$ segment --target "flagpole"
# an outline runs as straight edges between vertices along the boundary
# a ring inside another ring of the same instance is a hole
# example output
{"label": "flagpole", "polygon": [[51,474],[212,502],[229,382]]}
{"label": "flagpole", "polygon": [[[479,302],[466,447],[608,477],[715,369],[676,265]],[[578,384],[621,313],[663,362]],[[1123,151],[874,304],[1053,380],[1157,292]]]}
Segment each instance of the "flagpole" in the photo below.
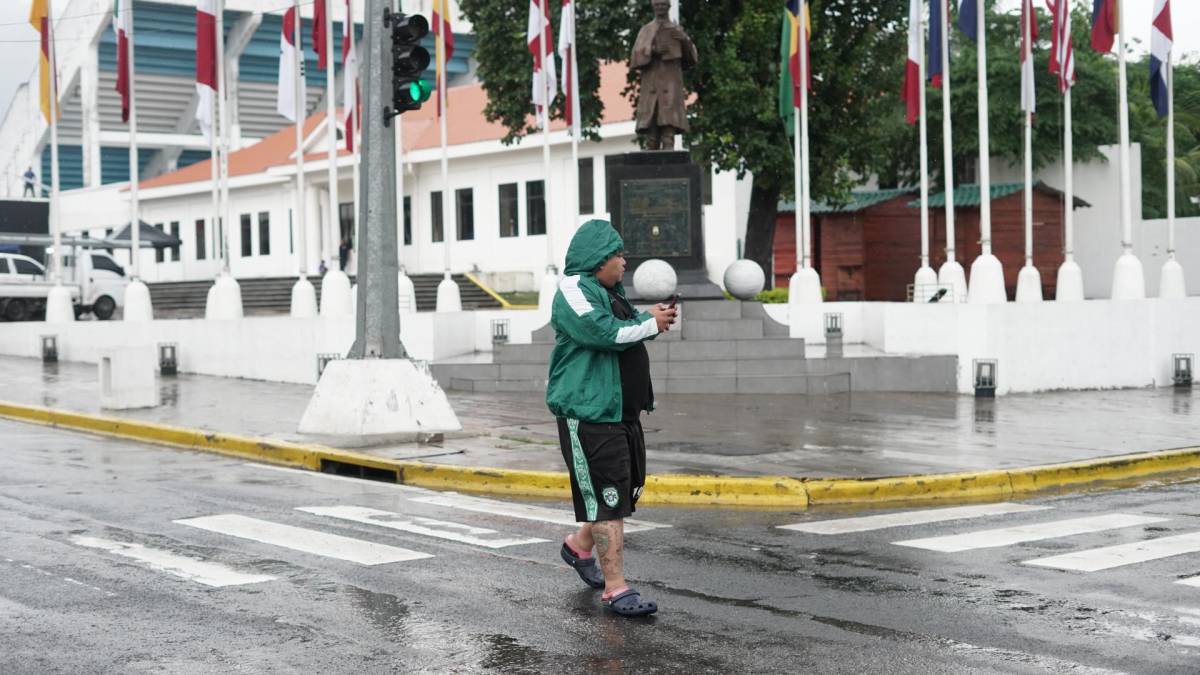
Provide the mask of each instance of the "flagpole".
{"label": "flagpole", "polygon": [[1130,166],[1130,132],[1129,128],[1126,41],[1127,32],[1125,16],[1125,2],[1118,2],[1118,55],[1119,129],[1120,133],[1119,162],[1121,201],[1122,244],[1123,252],[1114,267],[1112,299],[1141,299],[1145,297],[1145,282],[1142,264],[1134,253],[1132,223],[1132,196]]}
{"label": "flagpole", "polygon": [[127,10],[130,14],[127,29],[128,52],[127,57],[128,68],[129,110],[129,134],[130,140],[129,157],[130,189],[131,249],[131,275],[133,281],[140,280],[140,225],[138,192],[139,176],[137,129],[136,87],[135,82],[134,39],[133,0],[128,0],[129,4]]}
{"label": "flagpole", "polygon": [[217,66],[218,88],[217,96],[220,140],[219,147],[220,169],[220,193],[222,232],[221,243],[222,251],[223,273],[229,277],[231,269],[229,253],[229,238],[228,231],[231,227],[228,178],[229,165],[228,160],[229,149],[228,126],[228,116],[226,96],[226,82],[224,26],[224,0],[219,0],[217,4],[216,26],[217,32]]}
{"label": "flagpole", "polygon": [[[349,125],[348,134],[353,134],[354,141],[352,154],[353,172],[352,178],[355,237],[359,237],[361,242],[360,231],[362,226],[360,215],[360,186],[361,170],[360,166],[361,154],[361,137],[358,133],[362,113],[360,108],[361,104],[358,98],[358,84],[356,80],[352,85],[352,100],[355,106],[353,114],[348,117]],[[357,72],[358,66],[352,10],[352,0],[347,0],[347,7],[346,28],[350,45],[350,53],[354,55]],[[344,78],[351,75],[344,64]]]}
{"label": "flagpole", "polygon": [[1169,261],[1174,261],[1176,256],[1176,242],[1175,238],[1176,216],[1176,205],[1175,162],[1176,157],[1174,123],[1173,66],[1173,49],[1165,65],[1166,69],[1168,110],[1166,135],[1167,155],[1167,203],[1168,243],[1167,252]]}
{"label": "flagpole", "polygon": [[[799,102],[795,125],[795,154],[797,165],[794,175],[796,198],[797,263],[795,272],[789,281],[789,305],[819,304],[823,300],[819,272],[810,266],[811,231],[809,222],[810,216],[810,182],[808,158],[809,149],[807,108],[808,104],[809,67],[808,63],[809,15],[807,2],[802,2],[796,28],[797,35],[799,71],[795,85],[799,87]],[[800,313],[792,313],[793,326],[801,326]]]}
{"label": "flagpole", "polygon": [[438,286],[436,312],[461,312],[461,290],[453,279],[451,271],[451,239],[453,234],[449,226],[450,192],[448,161],[448,83],[446,41],[446,33],[450,28],[448,18],[448,3],[442,2],[437,13],[436,54],[437,61],[439,109],[439,127],[441,147],[441,172],[442,188],[441,192],[444,277]]}
{"label": "flagpole", "polygon": [[[1036,16],[1032,0],[1023,0],[1022,13],[1022,34],[1021,75],[1024,146],[1024,184],[1023,207],[1024,229],[1024,265],[1018,275],[1016,300],[1022,302],[1039,302],[1043,299],[1040,275],[1033,262],[1033,211],[1032,126],[1034,111],[1036,107],[1036,89],[1034,83],[1033,50],[1033,27]],[[1066,64],[1060,66],[1065,69]]]}
{"label": "flagpole", "polygon": [[50,216],[53,244],[52,275],[56,286],[61,286],[62,281],[60,205],[60,190],[58,132],[58,120],[59,108],[57,80],[56,47],[56,34],[53,26],[54,18],[52,0],[46,0],[46,30],[49,34],[47,41],[48,49],[50,100],[51,166],[51,185]]}
{"label": "flagpole", "polygon": [[581,133],[581,115],[579,94],[577,58],[577,46],[578,4],[577,0],[570,0],[572,12],[572,31],[570,49],[570,91],[566,94],[571,97],[572,123],[572,159],[573,165],[572,174],[575,178],[574,204],[575,220],[572,224],[572,231],[579,226],[581,217],[579,167],[579,141]]}
{"label": "flagpole", "polygon": [[953,164],[952,133],[951,79],[949,59],[949,14],[946,0],[932,0],[943,3],[940,10],[942,14],[940,42],[941,47],[943,133],[943,168],[945,199],[945,213],[946,261],[939,270],[939,285],[950,287],[954,302],[958,302],[965,294],[966,277],[961,265],[956,261],[956,250],[954,192],[955,186]]}
{"label": "flagpole", "polygon": [[544,100],[542,121],[543,129],[543,165],[545,178],[544,191],[544,203],[547,256],[547,274],[556,277],[557,273],[553,237],[554,221],[551,208],[552,194],[550,187],[551,177],[550,144],[549,145],[551,104],[554,97],[546,60],[554,58],[553,51],[549,49],[549,29],[550,23],[547,0],[540,0],[542,16],[541,33],[539,47]]}
{"label": "flagpole", "polygon": [[919,132],[920,190],[921,209],[920,213],[921,225],[921,248],[920,267],[915,278],[913,298],[915,303],[922,294],[922,286],[927,294],[930,290],[928,286],[937,284],[937,276],[930,266],[929,211],[928,150],[927,107],[925,91],[926,67],[924,13],[922,9],[918,14],[918,29],[922,48],[918,55],[918,102],[920,122]]}
{"label": "flagpole", "polygon": [[[338,144],[334,81],[335,77],[335,61],[332,30],[333,25],[332,16],[333,4],[331,0],[325,0],[325,31],[327,120],[328,140],[327,159],[328,163],[327,174],[329,185],[329,235],[326,239],[325,254],[329,262],[329,271],[340,271],[340,250],[334,248],[334,240],[338,239],[336,246],[340,247],[340,229],[338,187],[337,148]],[[334,258],[335,249],[339,258]]]}
{"label": "flagpole", "polygon": [[295,157],[297,175],[296,194],[294,205],[296,216],[298,267],[299,280],[307,280],[307,244],[305,184],[303,143],[306,102],[306,79],[303,74],[302,25],[300,13],[300,0],[293,0],[293,12],[294,73],[295,87],[294,106],[296,122],[295,133],[296,148]]}
{"label": "flagpole", "polygon": [[988,105],[988,91],[986,65],[986,4],[979,0],[976,10],[978,101],[980,230],[981,255],[972,263],[968,300],[977,303],[1002,303],[1008,300],[1000,261],[993,255],[992,245],[990,155]]}
{"label": "flagpole", "polygon": [[1074,204],[1073,163],[1073,131],[1072,108],[1072,87],[1067,87],[1064,97],[1064,148],[1065,208],[1064,217],[1065,239],[1065,250],[1064,254],[1065,262],[1074,263],[1074,220],[1073,216]]}

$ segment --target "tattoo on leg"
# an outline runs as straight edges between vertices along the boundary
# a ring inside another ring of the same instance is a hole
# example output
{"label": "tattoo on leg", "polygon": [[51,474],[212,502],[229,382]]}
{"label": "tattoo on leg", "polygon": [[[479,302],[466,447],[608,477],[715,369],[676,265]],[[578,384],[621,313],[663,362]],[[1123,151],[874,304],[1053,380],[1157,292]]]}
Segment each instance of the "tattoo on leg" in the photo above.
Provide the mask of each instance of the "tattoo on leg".
{"label": "tattoo on leg", "polygon": [[592,534],[603,571],[607,580],[619,584],[623,584],[623,523],[620,519],[613,521],[601,521],[594,524]]}

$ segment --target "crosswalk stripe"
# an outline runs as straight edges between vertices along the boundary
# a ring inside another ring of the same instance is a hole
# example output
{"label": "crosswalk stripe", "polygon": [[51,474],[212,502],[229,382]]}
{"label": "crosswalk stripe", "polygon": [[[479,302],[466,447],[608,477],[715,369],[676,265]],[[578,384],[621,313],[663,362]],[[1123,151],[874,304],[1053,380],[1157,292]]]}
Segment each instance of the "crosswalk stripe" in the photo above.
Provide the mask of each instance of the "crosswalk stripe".
{"label": "crosswalk stripe", "polygon": [[421,517],[406,517],[401,514],[364,507],[350,506],[332,506],[328,507],[296,507],[299,511],[433,537],[495,549],[510,546],[546,542],[546,539],[533,538],[488,537],[484,535],[501,535],[495,530]]}
{"label": "crosswalk stripe", "polygon": [[[436,495],[410,498],[411,501],[469,511],[529,520],[535,520],[560,525],[576,526],[578,524],[569,508],[557,509],[486,499],[449,492]],[[628,533],[671,527],[670,525],[632,519],[625,519],[624,531]]]}
{"label": "crosswalk stripe", "polygon": [[1200,587],[1200,576],[1195,576],[1197,577],[1192,577],[1183,579],[1176,582],[1179,584],[1196,587]]}
{"label": "crosswalk stripe", "polygon": [[861,532],[889,528],[999,515],[1030,512],[1046,510],[1051,507],[1012,503],[996,503],[972,506],[941,508],[837,519],[797,523],[777,527],[783,529],[815,534],[832,535]]}
{"label": "crosswalk stripe", "polygon": [[136,543],[114,541],[96,537],[76,536],[71,539],[75,544],[83,547],[97,549],[140,562],[152,569],[213,587],[223,587],[256,583],[274,580],[275,576],[259,574],[247,574],[221,564],[200,560],[164,550],[147,547]]}
{"label": "crosswalk stripe", "polygon": [[429,554],[267,521],[233,514],[223,514],[175,521],[175,523],[316,555],[370,565],[409,561],[433,557]]}
{"label": "crosswalk stripe", "polygon": [[1108,514],[1104,515],[1046,522],[1029,525],[984,530],[954,535],[892,542],[896,545],[945,552],[957,552],[976,549],[1000,547],[1021,543],[1163,522],[1166,518],[1152,517],[1123,514]]}
{"label": "crosswalk stripe", "polygon": [[1027,561],[1023,564],[1072,571],[1092,572],[1189,553],[1200,552],[1200,533],[1188,533],[1111,546],[1092,549]]}

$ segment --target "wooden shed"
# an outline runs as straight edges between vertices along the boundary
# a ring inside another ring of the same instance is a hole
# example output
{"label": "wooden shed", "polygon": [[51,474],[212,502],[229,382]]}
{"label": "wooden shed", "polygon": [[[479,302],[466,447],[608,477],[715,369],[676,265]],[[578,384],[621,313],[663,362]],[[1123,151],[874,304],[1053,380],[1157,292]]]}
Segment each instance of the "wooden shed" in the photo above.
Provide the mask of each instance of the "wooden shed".
{"label": "wooden shed", "polygon": [[[846,205],[815,204],[812,209],[813,263],[820,273],[826,300],[905,301],[920,261],[920,203],[914,188],[855,192]],[[993,251],[1002,263],[1008,296],[1014,298],[1018,272],[1024,264],[1023,183],[994,184],[991,189]],[[1041,273],[1045,299],[1054,298],[1057,269],[1063,258],[1063,194],[1039,182],[1034,188],[1034,263]],[[954,190],[957,258],[966,270],[981,251],[979,229],[979,186],[963,185]],[[795,217],[793,204],[781,202],[776,225],[773,278],[777,287],[786,287],[795,267]],[[930,264],[936,271],[945,260],[945,193],[938,193],[930,197]],[[1088,205],[1076,198],[1075,208]]]}

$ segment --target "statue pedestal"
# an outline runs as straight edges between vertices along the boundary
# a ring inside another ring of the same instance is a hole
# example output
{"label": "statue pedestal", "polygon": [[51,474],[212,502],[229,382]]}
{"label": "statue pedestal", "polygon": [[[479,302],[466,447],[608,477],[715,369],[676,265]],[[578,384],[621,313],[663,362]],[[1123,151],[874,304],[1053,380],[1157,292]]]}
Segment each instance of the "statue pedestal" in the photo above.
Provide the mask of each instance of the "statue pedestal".
{"label": "statue pedestal", "polygon": [[[708,278],[704,252],[702,174],[701,167],[692,162],[687,152],[667,151],[642,151],[606,157],[607,196],[611,222],[624,239],[627,259],[626,290],[632,292],[632,275],[640,264],[651,259],[661,259],[672,265],[679,279],[678,292],[687,299],[717,299],[725,297],[720,288]],[[636,294],[630,293],[630,299],[637,300]]]}

